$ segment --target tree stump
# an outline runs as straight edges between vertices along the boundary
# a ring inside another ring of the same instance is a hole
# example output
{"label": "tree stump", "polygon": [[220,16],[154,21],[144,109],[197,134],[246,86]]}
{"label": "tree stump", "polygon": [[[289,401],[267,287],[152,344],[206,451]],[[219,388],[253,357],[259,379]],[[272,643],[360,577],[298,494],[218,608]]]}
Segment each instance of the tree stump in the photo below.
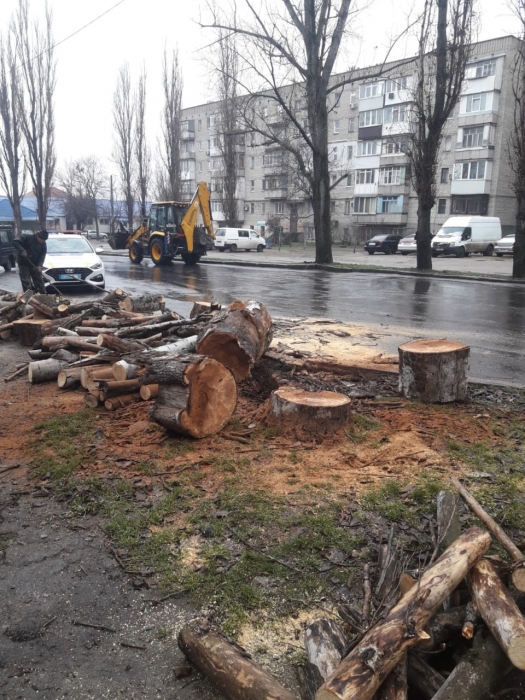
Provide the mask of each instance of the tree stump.
{"label": "tree stump", "polygon": [[168,359],[151,360],[143,380],[143,384],[159,384],[157,401],[152,410],[152,418],[169,430],[185,435],[200,438],[215,434],[223,428],[232,416],[237,402],[237,387],[234,377],[228,369],[212,358],[198,355],[187,355]]}
{"label": "tree stump", "polygon": [[43,333],[43,328],[46,322],[45,319],[23,318],[13,322],[13,331],[23,346],[32,347],[41,340]]}
{"label": "tree stump", "polygon": [[444,403],[466,399],[467,392],[467,376],[470,347],[463,344],[445,339],[433,340],[422,339],[409,342],[399,346],[399,390],[406,398],[413,398],[429,403]]}
{"label": "tree stump", "polygon": [[308,392],[298,388],[287,386],[273,392],[271,398],[269,422],[277,427],[282,432],[295,428],[300,428],[316,435],[323,435],[332,434],[348,423],[350,416],[351,400],[345,395],[329,391],[313,392]]}

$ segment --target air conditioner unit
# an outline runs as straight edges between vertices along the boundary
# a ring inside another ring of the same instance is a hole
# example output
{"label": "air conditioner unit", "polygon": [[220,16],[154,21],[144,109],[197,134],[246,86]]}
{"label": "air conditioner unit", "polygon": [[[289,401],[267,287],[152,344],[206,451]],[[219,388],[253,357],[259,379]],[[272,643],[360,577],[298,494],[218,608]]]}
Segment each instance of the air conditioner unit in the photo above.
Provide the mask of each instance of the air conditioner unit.
{"label": "air conditioner unit", "polygon": [[391,92],[392,93],[388,93],[388,99],[394,99],[395,97],[395,93]]}
{"label": "air conditioner unit", "polygon": [[353,110],[355,110],[357,107],[356,103],[351,103],[350,105],[350,109]]}

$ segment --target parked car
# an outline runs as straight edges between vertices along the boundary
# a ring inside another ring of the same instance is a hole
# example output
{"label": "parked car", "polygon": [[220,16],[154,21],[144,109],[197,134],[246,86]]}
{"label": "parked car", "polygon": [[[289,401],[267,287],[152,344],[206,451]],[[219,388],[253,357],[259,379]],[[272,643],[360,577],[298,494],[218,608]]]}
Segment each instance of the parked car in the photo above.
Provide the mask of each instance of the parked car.
{"label": "parked car", "polygon": [[417,252],[417,245],[415,237],[415,234],[414,234],[403,237],[399,242],[398,247],[398,251],[403,255],[408,255],[409,253],[413,253]]}
{"label": "parked car", "polygon": [[62,234],[48,238],[47,244],[47,253],[43,267],[43,274],[45,285],[56,284],[72,285],[86,282],[101,289],[105,289],[105,272],[104,265],[91,244],[86,238],[75,234],[71,235]]}
{"label": "parked car", "polygon": [[266,246],[266,242],[264,238],[260,236],[254,231],[250,229],[222,228],[215,231],[215,248],[220,251],[228,250],[233,253],[239,249],[243,249],[247,251],[254,250],[258,252],[263,252]]}
{"label": "parked car", "polygon": [[0,225],[0,266],[2,266],[7,273],[14,267],[15,268],[17,252],[12,242],[13,240],[13,231],[11,225]]}
{"label": "parked car", "polygon": [[390,234],[384,234],[375,236],[364,244],[364,249],[371,255],[377,252],[381,252],[387,255],[396,253],[401,236]]}
{"label": "parked car", "polygon": [[440,254],[464,257],[474,253],[481,253],[486,256],[493,256],[495,242],[501,239],[501,226],[500,219],[496,217],[472,216],[450,217],[432,240],[432,256],[436,257]]}
{"label": "parked car", "polygon": [[515,234],[510,234],[505,236],[499,240],[495,242],[494,247],[494,251],[498,257],[502,257],[504,255],[513,255],[514,250],[515,238]]}
{"label": "parked car", "polygon": [[[89,240],[97,239],[97,234],[96,230],[88,230],[82,232]],[[98,240],[107,240],[109,236],[105,233],[99,231],[99,235]]]}

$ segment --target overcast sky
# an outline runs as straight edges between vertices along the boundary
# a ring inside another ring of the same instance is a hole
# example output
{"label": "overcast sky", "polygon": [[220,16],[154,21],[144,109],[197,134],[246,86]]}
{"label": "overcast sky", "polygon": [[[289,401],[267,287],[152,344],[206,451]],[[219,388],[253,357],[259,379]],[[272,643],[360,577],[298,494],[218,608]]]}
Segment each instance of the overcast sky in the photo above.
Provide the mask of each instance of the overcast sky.
{"label": "overcast sky", "polygon": [[[205,47],[214,39],[210,30],[202,30],[198,25],[201,9],[205,11],[205,0],[121,0],[120,4],[105,15],[57,47],[56,134],[59,165],[70,158],[94,154],[106,159],[109,172],[117,172],[111,161],[112,141],[112,98],[119,66],[128,61],[134,80],[144,63],[148,74],[148,126],[150,145],[154,148],[158,132],[159,114],[162,106],[161,83],[162,54],[165,46],[170,50],[178,46],[184,81],[183,106],[188,107],[215,99],[209,77],[211,71],[202,58],[209,53]],[[358,35],[346,46],[341,71],[352,65],[367,65],[381,60],[390,37],[406,23],[407,13],[422,4],[421,0],[373,0],[352,25]],[[55,42],[59,42],[117,4],[117,0],[47,0],[53,12]],[[488,39],[519,31],[504,0],[478,0],[478,10],[481,16],[479,39]],[[0,0],[0,31],[4,30],[17,4],[17,0]],[[31,0],[31,10],[34,15],[43,15],[44,0]],[[404,43],[398,51],[411,50]]]}

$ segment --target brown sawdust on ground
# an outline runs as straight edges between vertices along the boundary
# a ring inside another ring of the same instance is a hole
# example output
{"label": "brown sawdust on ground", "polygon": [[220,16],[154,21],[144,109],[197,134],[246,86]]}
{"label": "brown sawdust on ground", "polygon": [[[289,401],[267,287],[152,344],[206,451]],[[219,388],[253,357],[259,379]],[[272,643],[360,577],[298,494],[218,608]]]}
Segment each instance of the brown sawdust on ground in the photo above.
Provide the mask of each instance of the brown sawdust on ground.
{"label": "brown sawdust on ground", "polygon": [[[234,418],[237,422],[222,432],[241,432],[249,444],[240,443],[219,435],[201,440],[184,441],[190,450],[173,455],[181,444],[180,437],[167,435],[165,430],[148,419],[148,402],[138,402],[113,412],[95,409],[103,436],[100,442],[90,446],[90,457],[81,468],[81,476],[119,475],[130,478],[140,476],[146,483],[156,478],[175,479],[183,471],[199,470],[204,477],[199,486],[210,496],[220,491],[226,472],[217,468],[218,459],[235,460],[250,487],[281,495],[294,492],[303,485],[329,484],[337,492],[345,492],[352,485],[359,489],[361,484],[370,484],[389,477],[409,478],[428,468],[447,473],[453,468],[451,462],[441,454],[449,438],[472,442],[498,439],[481,419],[464,409],[453,410],[398,401],[397,405],[376,407],[370,402],[357,402],[356,411],[380,423],[365,444],[355,443],[342,432],[318,443],[314,441],[298,441],[295,436],[270,435],[254,416],[261,413],[261,402],[241,396]],[[27,463],[32,459],[31,444],[35,437],[35,425],[52,417],[64,416],[84,408],[82,392],[60,392],[51,384],[30,387],[24,379],[18,379],[4,387],[0,395],[1,420],[0,429],[0,452],[5,460]],[[144,469],[145,462],[152,474]],[[247,429],[255,423],[255,430]]]}

